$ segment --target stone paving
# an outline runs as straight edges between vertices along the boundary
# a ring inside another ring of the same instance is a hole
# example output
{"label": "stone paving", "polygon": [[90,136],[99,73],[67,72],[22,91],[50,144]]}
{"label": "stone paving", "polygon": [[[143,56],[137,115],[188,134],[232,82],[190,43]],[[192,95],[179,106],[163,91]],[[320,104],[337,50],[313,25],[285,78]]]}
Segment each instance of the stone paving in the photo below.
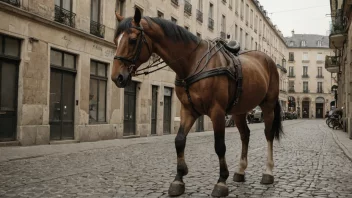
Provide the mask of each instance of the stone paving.
{"label": "stone paving", "polygon": [[[28,158],[17,158],[0,161],[0,197],[127,197],[167,197],[167,190],[176,173],[176,153],[174,147],[174,135],[156,137],[106,141],[65,145],[29,147],[21,147],[21,149],[27,149],[34,153]],[[275,183],[271,185],[260,185],[260,179],[265,167],[266,153],[266,144],[262,123],[250,125],[251,133],[248,164],[245,183],[236,183],[231,180],[238,164],[241,147],[239,136],[236,128],[228,128],[226,136],[227,151],[226,155],[231,177],[227,181],[231,197],[352,197],[352,163],[344,154],[334,140],[330,129],[326,128],[324,120],[295,120],[284,122],[285,135],[280,143],[275,142],[274,151],[275,167],[274,171]],[[188,136],[185,154],[190,173],[184,179],[186,186],[186,194],[179,197],[209,197],[212,189],[218,178],[219,174],[218,160],[214,150],[212,132],[205,132],[201,133],[193,133]],[[44,155],[35,155],[35,149],[39,147],[38,154],[47,147],[51,149],[69,147],[70,151],[48,153]],[[9,152],[20,148],[0,148],[0,159],[5,151]],[[86,144],[88,149],[83,149]],[[106,142],[110,146],[104,146]]]}

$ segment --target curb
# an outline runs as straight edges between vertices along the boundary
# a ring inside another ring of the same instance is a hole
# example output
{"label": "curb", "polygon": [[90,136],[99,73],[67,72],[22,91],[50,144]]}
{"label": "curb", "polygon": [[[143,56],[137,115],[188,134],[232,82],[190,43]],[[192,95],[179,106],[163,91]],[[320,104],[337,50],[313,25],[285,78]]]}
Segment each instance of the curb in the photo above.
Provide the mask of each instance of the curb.
{"label": "curb", "polygon": [[341,149],[348,159],[352,162],[352,153],[345,147],[343,143],[341,143],[333,130],[330,130],[335,142]]}

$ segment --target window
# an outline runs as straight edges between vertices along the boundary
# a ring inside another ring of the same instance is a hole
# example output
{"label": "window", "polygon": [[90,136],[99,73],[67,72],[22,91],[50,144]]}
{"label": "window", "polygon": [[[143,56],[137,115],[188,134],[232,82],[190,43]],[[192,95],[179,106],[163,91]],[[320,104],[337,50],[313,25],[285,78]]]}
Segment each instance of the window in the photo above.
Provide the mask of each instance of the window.
{"label": "window", "polygon": [[306,46],[306,42],[307,41],[303,40],[301,42],[301,47],[305,47]]}
{"label": "window", "polygon": [[294,52],[289,52],[289,61],[294,61]]}
{"label": "window", "polygon": [[89,101],[89,123],[102,123],[106,122],[106,102],[107,80],[107,66],[106,64],[91,60],[90,71],[90,80]]}
{"label": "window", "polygon": [[289,68],[289,75],[290,77],[294,77],[294,68],[295,67],[291,66]]}
{"label": "window", "polygon": [[189,31],[189,27],[187,26],[185,26],[185,29]]}
{"label": "window", "polygon": [[[5,56],[16,57],[20,58],[20,51],[21,41],[17,39],[10,37],[5,36],[0,34],[0,56],[5,55]],[[1,76],[1,72],[0,74]]]}
{"label": "window", "polygon": [[294,42],[292,41],[290,41],[289,46],[292,47],[294,46]]}
{"label": "window", "polygon": [[94,35],[99,37],[104,38],[105,32],[105,26],[101,24],[101,5],[101,1],[99,0],[91,0],[91,14],[90,29],[90,33]]}
{"label": "window", "polygon": [[320,47],[322,46],[322,41],[320,40],[318,41],[317,42],[317,46]]}
{"label": "window", "polygon": [[302,57],[303,61],[308,61],[309,60],[308,57],[308,52],[303,52],[303,59]]}
{"label": "window", "polygon": [[233,1],[234,0],[229,0],[229,8],[232,9]]}
{"label": "window", "polygon": [[248,27],[249,16],[250,18],[249,13],[249,6],[250,5],[246,4],[246,24]]}
{"label": "window", "polygon": [[75,55],[68,53],[60,51],[53,49],[51,49],[50,56],[50,63],[52,67],[60,67],[60,69],[71,70],[76,70],[76,59]]}
{"label": "window", "polygon": [[201,34],[197,32],[197,34],[196,32],[197,37],[201,39]]}
{"label": "window", "polygon": [[245,49],[248,49],[249,42],[248,39],[248,33],[246,33],[245,36]]}
{"label": "window", "polygon": [[317,93],[323,93],[322,82],[318,82],[317,85]]}
{"label": "window", "polygon": [[244,48],[243,39],[243,31],[241,27],[240,29],[240,36],[239,34],[240,38],[240,42],[241,48]]}
{"label": "window", "polygon": [[318,67],[318,77],[322,77],[322,67]]}
{"label": "window", "polygon": [[171,17],[171,21],[176,24],[177,24],[177,19],[176,19],[173,17]]}
{"label": "window", "polygon": [[235,0],[235,13],[237,17],[238,15],[239,1],[240,0]]}
{"label": "window", "polygon": [[251,9],[250,22],[250,27],[253,28],[253,26],[254,14],[253,9]]}
{"label": "window", "polygon": [[244,13],[244,0],[241,0],[241,4],[240,11],[241,20],[243,21]]}
{"label": "window", "polygon": [[60,23],[73,27],[75,27],[75,18],[76,14],[72,12],[72,0],[55,0],[55,11],[54,20]]}
{"label": "window", "polygon": [[251,41],[250,49],[254,50],[252,49],[254,49],[253,42],[254,40],[252,36]]}
{"label": "window", "polygon": [[160,12],[162,11],[157,11],[157,14],[158,18],[164,18],[164,13]]}
{"label": "window", "polygon": [[235,38],[233,39],[238,40],[238,27],[236,23],[235,26]]}
{"label": "window", "polygon": [[257,34],[258,26],[258,16],[257,14],[254,22],[254,29]]}
{"label": "window", "polygon": [[303,82],[303,91],[304,93],[308,93],[309,92],[308,89],[308,82]]}
{"label": "window", "polygon": [[213,15],[214,7],[212,3],[210,3],[209,8],[209,18],[212,18],[213,20]]}
{"label": "window", "polygon": [[221,24],[221,31],[225,33],[226,31],[226,19],[225,15],[222,15]]}
{"label": "window", "polygon": [[[122,16],[125,16],[125,9],[126,5],[125,4],[125,0],[118,0],[116,4],[116,9],[114,10]],[[117,29],[119,23],[117,21],[115,29]]]}
{"label": "window", "polygon": [[303,76],[306,77],[308,76],[308,66],[303,66]]}
{"label": "window", "polygon": [[294,81],[289,81],[289,92],[294,92]]}
{"label": "window", "polygon": [[260,19],[259,26],[259,34],[262,34],[262,19]]}
{"label": "window", "polygon": [[317,55],[317,61],[323,61],[323,53],[322,52],[318,52]]}

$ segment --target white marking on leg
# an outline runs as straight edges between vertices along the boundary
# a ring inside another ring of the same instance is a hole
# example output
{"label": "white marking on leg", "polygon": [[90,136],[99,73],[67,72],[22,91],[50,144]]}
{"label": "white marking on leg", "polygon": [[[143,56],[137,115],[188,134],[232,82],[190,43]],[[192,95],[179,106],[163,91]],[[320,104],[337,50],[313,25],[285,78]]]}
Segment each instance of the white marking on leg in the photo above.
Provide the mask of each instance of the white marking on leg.
{"label": "white marking on leg", "polygon": [[267,141],[268,145],[267,146],[267,158],[266,169],[265,174],[273,175],[273,169],[274,165],[273,156],[273,142],[271,141]]}
{"label": "white marking on leg", "polygon": [[247,158],[246,156],[243,160],[242,157],[240,160],[238,174],[242,174],[243,175],[244,174],[247,167],[248,161],[247,163]]}

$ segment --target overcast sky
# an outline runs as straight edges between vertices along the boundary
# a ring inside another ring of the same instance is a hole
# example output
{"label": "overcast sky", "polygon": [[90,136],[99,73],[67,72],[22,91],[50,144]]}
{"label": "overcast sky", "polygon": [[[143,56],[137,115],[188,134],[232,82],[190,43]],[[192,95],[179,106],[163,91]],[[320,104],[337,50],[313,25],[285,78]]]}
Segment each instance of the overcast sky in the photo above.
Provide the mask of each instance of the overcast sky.
{"label": "overcast sky", "polygon": [[279,29],[283,32],[284,36],[291,36],[291,32],[294,28],[296,34],[314,34],[327,35],[327,31],[329,30],[329,21],[331,21],[330,16],[326,17],[325,15],[330,13],[329,0],[259,0],[260,4],[263,5],[265,10],[269,13],[274,13],[269,15],[273,23],[277,25]]}

